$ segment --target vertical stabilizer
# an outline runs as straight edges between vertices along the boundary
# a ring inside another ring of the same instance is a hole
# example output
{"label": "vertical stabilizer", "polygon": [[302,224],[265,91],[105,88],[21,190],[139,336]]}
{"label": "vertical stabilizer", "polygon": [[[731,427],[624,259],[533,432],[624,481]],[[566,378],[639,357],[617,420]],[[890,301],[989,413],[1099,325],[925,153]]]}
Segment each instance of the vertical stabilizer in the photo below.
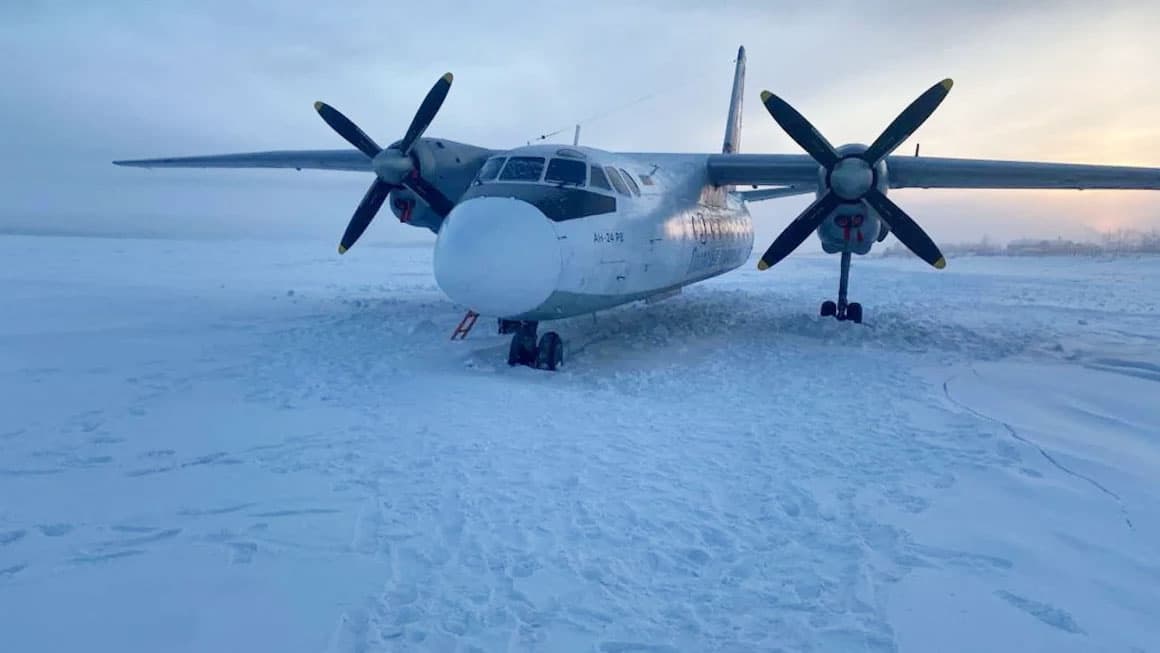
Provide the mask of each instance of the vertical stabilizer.
{"label": "vertical stabilizer", "polygon": [[730,102],[728,118],[722,151],[724,153],[733,153],[740,152],[740,140],[742,121],[742,110],[746,60],[745,47],[741,46],[738,52]]}

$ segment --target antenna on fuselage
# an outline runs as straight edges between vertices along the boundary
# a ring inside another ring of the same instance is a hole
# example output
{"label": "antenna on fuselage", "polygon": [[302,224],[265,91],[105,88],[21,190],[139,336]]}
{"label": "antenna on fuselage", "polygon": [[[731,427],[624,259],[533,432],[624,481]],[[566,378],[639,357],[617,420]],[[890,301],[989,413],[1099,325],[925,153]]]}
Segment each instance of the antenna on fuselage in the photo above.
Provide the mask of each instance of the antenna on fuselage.
{"label": "antenna on fuselage", "polygon": [[574,137],[572,145],[575,147],[579,145],[579,141],[581,125],[578,123],[575,127]]}

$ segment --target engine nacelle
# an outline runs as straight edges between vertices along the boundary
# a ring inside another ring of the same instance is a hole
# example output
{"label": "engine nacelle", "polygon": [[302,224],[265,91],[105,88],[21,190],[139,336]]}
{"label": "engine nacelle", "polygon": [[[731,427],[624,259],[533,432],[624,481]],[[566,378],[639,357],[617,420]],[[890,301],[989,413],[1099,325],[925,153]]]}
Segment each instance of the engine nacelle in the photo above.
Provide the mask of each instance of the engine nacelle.
{"label": "engine nacelle", "polygon": [[[838,253],[848,246],[854,254],[867,254],[875,242],[881,242],[889,232],[889,227],[876,212],[865,203],[860,201],[843,203],[819,226],[817,233],[824,251],[828,253]],[[887,162],[882,160],[872,168],[874,187],[885,195],[888,191],[889,185]],[[868,149],[866,144],[851,143],[834,148],[841,159],[860,154]],[[827,170],[819,165],[819,182],[817,194],[819,198],[831,189]]]}
{"label": "engine nacelle", "polygon": [[[436,187],[452,201],[457,201],[466,190],[484,162],[494,151],[444,139],[420,138],[413,146],[411,152],[412,159],[424,178]],[[401,188],[391,192],[388,199],[389,208],[400,221],[437,232],[443,219],[413,194],[409,189]],[[397,147],[399,143],[395,142],[389,147]]]}

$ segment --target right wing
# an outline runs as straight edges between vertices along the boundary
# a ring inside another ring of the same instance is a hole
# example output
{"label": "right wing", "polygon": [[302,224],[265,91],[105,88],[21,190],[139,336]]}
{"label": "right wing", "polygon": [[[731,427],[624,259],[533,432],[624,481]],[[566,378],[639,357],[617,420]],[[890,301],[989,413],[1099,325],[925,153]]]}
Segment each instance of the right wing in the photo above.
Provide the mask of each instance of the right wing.
{"label": "right wing", "polygon": [[317,150],[275,151],[186,157],[114,161],[114,165],[147,168],[251,168],[310,169],[371,172],[371,159],[357,150]]}
{"label": "right wing", "polygon": [[762,189],[738,191],[744,201],[749,202],[756,202],[786,197],[815,193],[817,192],[816,186],[787,186],[789,187],[766,188]]}

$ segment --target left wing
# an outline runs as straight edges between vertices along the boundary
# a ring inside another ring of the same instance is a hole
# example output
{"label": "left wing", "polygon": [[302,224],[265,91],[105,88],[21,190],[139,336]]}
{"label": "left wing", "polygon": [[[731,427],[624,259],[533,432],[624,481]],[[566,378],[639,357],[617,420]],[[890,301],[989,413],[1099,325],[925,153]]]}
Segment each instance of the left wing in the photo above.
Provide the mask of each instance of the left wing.
{"label": "left wing", "polygon": [[248,168],[311,169],[372,172],[371,159],[358,150],[312,150],[278,151],[153,159],[113,161],[114,165],[147,168]]}
{"label": "left wing", "polygon": [[1160,168],[983,160],[925,157],[887,157],[887,164],[891,188],[955,188],[978,189],[1127,189],[1160,190]]}
{"label": "left wing", "polygon": [[[1116,166],[899,156],[886,158],[889,188],[1033,189],[1125,189],[1160,190],[1160,168]],[[760,185],[814,187],[819,183],[819,166],[811,157],[804,155],[714,154],[707,157],[709,179],[716,185]]]}

